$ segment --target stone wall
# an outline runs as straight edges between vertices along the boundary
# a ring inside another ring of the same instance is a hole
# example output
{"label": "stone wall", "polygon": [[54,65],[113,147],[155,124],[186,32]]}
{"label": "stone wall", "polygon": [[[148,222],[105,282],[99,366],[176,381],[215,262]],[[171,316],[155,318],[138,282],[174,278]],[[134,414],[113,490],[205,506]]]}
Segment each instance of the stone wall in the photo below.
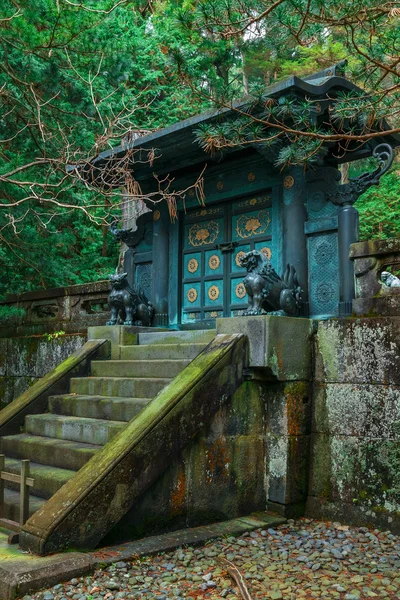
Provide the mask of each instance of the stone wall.
{"label": "stone wall", "polygon": [[319,322],[315,340],[315,364],[310,479],[307,509],[309,515],[358,523],[376,525],[400,532],[400,317],[366,318]]}
{"label": "stone wall", "polygon": [[108,317],[107,300],[109,285],[108,280],[93,283],[25,293],[20,295],[10,295],[0,305],[20,309],[21,314],[17,317],[13,316],[0,322],[0,409],[22,393],[33,383],[83,345],[86,339],[88,325],[104,325]]}
{"label": "stone wall", "polygon": [[0,410],[14,399],[24,392],[28,387],[42,377],[84,344],[86,340],[86,334],[66,334],[56,338],[49,336],[37,336],[17,337],[5,339],[0,339]]}

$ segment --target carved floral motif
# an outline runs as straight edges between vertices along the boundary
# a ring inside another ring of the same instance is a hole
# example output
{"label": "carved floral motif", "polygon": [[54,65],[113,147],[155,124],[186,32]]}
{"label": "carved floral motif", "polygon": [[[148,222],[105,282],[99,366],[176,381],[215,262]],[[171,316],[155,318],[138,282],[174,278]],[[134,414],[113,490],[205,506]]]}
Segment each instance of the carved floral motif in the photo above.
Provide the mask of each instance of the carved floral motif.
{"label": "carved floral motif", "polygon": [[215,221],[210,221],[206,223],[195,224],[190,227],[188,235],[189,244],[192,246],[197,247],[204,245],[212,244],[218,237],[219,233],[219,224]]}
{"label": "carved floral motif", "polygon": [[252,216],[242,215],[237,221],[236,228],[236,232],[239,238],[249,238],[253,236],[264,234],[266,232],[271,221],[269,211],[265,210],[260,210],[255,217],[253,214]]}

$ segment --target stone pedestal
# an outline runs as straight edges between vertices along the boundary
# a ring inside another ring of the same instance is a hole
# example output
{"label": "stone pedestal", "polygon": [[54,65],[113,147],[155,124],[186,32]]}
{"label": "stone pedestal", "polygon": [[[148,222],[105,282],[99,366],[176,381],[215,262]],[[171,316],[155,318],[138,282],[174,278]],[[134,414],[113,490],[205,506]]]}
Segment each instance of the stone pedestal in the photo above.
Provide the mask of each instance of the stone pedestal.
{"label": "stone pedestal", "polygon": [[[312,322],[308,319],[264,315],[252,317],[240,317],[217,320],[217,333],[245,333],[249,342],[249,369],[248,376],[258,391],[258,399],[264,416],[263,435],[266,447],[265,454],[265,466],[263,476],[266,488],[266,501],[270,509],[289,517],[304,514],[308,485],[308,461],[310,441],[312,395],[311,391],[312,365]],[[246,405],[247,399],[242,392],[241,400]]]}

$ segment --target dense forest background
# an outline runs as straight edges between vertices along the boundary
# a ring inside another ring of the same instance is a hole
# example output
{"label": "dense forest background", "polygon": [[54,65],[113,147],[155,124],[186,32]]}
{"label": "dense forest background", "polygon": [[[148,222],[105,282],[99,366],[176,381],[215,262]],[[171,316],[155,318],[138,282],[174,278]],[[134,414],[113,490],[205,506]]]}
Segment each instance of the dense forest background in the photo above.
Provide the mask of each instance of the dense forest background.
{"label": "dense forest background", "polygon": [[[105,149],[131,137],[163,127],[214,106],[227,105],[232,99],[248,94],[256,96],[267,86],[292,74],[307,75],[347,58],[347,76],[375,95],[367,110],[364,98],[342,99],[348,123],[364,118],[363,129],[386,117],[393,128],[399,127],[400,67],[400,6],[397,2],[308,0],[247,1],[233,0],[147,0],[3,0],[0,12],[0,294],[73,284],[104,278],[116,265],[118,249],[109,236],[106,224],[121,212],[120,197],[104,194],[65,173],[65,165],[83,163]],[[391,171],[383,177],[379,188],[372,188],[356,203],[360,214],[362,239],[400,236],[399,202],[400,192],[400,166],[397,158]],[[365,165],[352,163],[349,175],[364,171]]]}

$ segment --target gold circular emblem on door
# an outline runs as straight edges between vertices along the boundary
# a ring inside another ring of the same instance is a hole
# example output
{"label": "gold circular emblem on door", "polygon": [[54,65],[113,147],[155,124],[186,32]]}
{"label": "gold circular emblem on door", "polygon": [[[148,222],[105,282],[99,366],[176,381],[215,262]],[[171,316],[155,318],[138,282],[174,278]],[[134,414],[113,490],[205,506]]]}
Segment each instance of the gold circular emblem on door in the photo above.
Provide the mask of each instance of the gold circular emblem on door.
{"label": "gold circular emblem on door", "polygon": [[246,290],[244,285],[241,281],[241,283],[237,284],[235,289],[235,293],[237,297],[237,298],[241,299],[245,297],[246,295]]}
{"label": "gold circular emblem on door", "polygon": [[161,214],[159,210],[155,210],[153,214],[153,219],[156,223],[160,218],[161,216]]}
{"label": "gold circular emblem on door", "polygon": [[188,271],[193,274],[194,273],[198,270],[199,264],[196,258],[191,258],[188,263]]}
{"label": "gold circular emblem on door", "polygon": [[290,189],[294,184],[294,178],[291,176],[286,176],[283,183],[285,188],[288,189]]}
{"label": "gold circular emblem on door", "polygon": [[255,180],[255,176],[254,172],[249,172],[247,178],[249,182],[253,182]]}
{"label": "gold circular emblem on door", "polygon": [[238,267],[243,268],[240,261],[246,254],[244,251],[240,251],[236,254],[235,258],[235,262]]}
{"label": "gold circular emblem on door", "polygon": [[218,287],[219,286],[213,285],[209,288],[208,293],[208,297],[213,301],[217,300],[219,298],[220,292],[220,291]]}
{"label": "gold circular emblem on door", "polygon": [[260,251],[269,261],[272,255],[271,249],[267,247],[262,247]]}
{"label": "gold circular emblem on door", "polygon": [[222,180],[219,180],[216,185],[217,189],[217,190],[221,191],[224,187],[224,184]]}
{"label": "gold circular emblem on door", "polygon": [[187,293],[187,299],[192,303],[196,301],[198,296],[198,293],[196,289],[194,288],[190,288]]}
{"label": "gold circular emblem on door", "polygon": [[217,255],[212,255],[209,259],[208,263],[210,268],[210,269],[215,270],[220,266],[220,257]]}

